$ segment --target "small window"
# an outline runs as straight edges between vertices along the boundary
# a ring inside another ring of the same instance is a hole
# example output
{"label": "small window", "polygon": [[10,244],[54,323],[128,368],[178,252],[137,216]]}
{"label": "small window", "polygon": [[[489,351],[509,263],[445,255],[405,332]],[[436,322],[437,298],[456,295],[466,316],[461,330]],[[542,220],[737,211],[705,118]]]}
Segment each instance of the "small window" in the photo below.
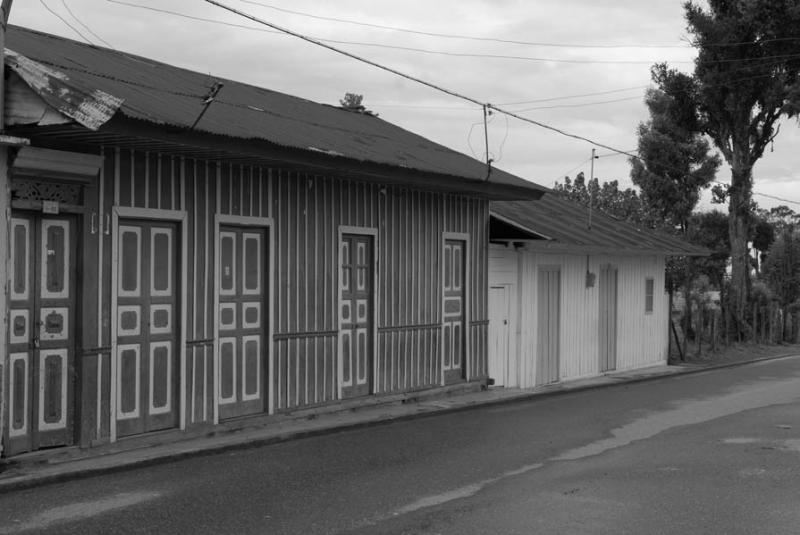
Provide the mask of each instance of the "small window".
{"label": "small window", "polygon": [[652,314],[654,305],[654,278],[645,278],[645,314]]}

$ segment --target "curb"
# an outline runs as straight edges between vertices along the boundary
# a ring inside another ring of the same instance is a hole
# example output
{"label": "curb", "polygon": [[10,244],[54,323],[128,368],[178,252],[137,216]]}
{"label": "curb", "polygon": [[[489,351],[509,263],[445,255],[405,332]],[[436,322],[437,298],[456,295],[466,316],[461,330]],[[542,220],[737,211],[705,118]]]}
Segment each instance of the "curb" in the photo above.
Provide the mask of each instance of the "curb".
{"label": "curb", "polygon": [[[279,443],[399,422],[467,411],[479,408],[506,405],[553,397],[576,392],[582,392],[651,381],[745,366],[762,362],[799,357],[797,352],[741,361],[705,366],[687,366],[673,372],[661,373],[623,378],[615,378],[611,376],[600,376],[611,380],[593,384],[577,385],[573,387],[561,385],[550,390],[527,392],[512,396],[465,403],[448,407],[434,407],[423,411],[397,415],[378,415],[373,419],[331,425],[313,429],[292,431],[267,437],[258,437],[225,444],[198,445],[178,451],[168,452],[148,458],[135,459],[108,466],[89,467],[51,474],[40,474],[32,473],[4,478],[0,474],[0,494],[62,482],[127,471],[190,458],[256,448]],[[70,460],[63,463],[68,466]]]}

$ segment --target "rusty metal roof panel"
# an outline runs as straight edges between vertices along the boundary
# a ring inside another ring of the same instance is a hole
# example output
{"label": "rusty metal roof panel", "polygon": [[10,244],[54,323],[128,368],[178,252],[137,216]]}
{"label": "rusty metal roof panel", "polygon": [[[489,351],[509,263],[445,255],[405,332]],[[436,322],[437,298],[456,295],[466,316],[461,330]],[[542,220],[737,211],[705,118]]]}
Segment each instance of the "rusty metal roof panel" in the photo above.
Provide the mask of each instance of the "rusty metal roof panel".
{"label": "rusty metal roof panel", "polygon": [[[221,82],[223,86],[196,126],[197,131],[236,138],[265,141],[275,145],[325,154],[330,156],[482,181],[487,178],[487,167],[484,163],[387,122],[371,114],[354,112],[231,80],[226,80],[117,51],[88,45],[60,37],[10,25],[7,34],[7,47],[32,60],[64,73],[82,86],[89,86],[124,100],[118,112],[129,118],[181,128],[190,128],[203,110],[205,100],[215,82]],[[489,183],[520,188],[530,198],[537,198],[545,188],[494,168],[489,177]]]}
{"label": "rusty metal roof panel", "polygon": [[493,201],[490,205],[490,213],[537,233],[553,244],[578,250],[588,248],[595,250],[607,248],[609,255],[617,252],[623,254],[637,253],[698,256],[706,256],[710,252],[702,247],[696,246],[670,235],[646,229],[639,229],[633,224],[610,217],[598,211],[593,211],[590,228],[588,208],[577,203],[561,198],[556,193],[548,192],[539,201]]}

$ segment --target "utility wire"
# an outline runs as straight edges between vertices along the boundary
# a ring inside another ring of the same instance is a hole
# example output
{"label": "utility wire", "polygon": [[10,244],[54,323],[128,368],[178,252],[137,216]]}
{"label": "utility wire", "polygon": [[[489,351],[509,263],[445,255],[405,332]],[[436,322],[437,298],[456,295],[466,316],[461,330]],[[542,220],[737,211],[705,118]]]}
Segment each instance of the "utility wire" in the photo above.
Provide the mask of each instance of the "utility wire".
{"label": "utility wire", "polygon": [[587,158],[574,167],[567,171],[554,178],[552,182],[556,183],[559,179],[570,176],[568,175],[586,164],[587,163],[591,161],[591,158]]}
{"label": "utility wire", "polygon": [[411,34],[450,39],[456,39],[519,45],[560,48],[603,48],[607,49],[620,48],[688,48],[692,45],[669,45],[647,44],[637,45],[615,44],[565,44],[542,42],[534,42],[486,37],[464,35],[422,31],[402,27],[390,26],[347,19],[323,16],[282,8],[261,2],[250,0],[241,0],[242,2],[263,7],[290,14],[316,19],[393,31]]}
{"label": "utility wire", "polygon": [[51,8],[44,0],[40,0],[40,2],[45,9],[53,15],[59,19],[85,41],[89,44],[94,46],[94,43],[89,39],[67,20]]}
{"label": "utility wire", "polygon": [[[519,115],[515,113],[458,93],[381,65],[366,59],[295,33],[281,28],[279,31],[269,33],[287,33],[355,59],[450,95],[497,112],[560,134],[564,136],[584,141],[609,150],[615,154],[607,154],[602,156],[622,155],[641,160],[638,155],[632,154],[633,150],[624,151],[579,135],[573,134],[552,126]],[[99,74],[95,72],[76,68],[72,66],[62,65],[35,58],[31,58],[49,65],[69,70],[77,71],[148,89],[184,97],[203,99],[204,95],[173,91],[136,82],[116,77]],[[164,10],[131,4],[117,0],[106,0],[114,3],[123,4],[210,22],[220,22],[213,19],[204,19]],[[60,19],[92,46],[95,46],[90,40],[50,8],[43,0],[39,0],[47,10]],[[753,194],[788,203],[800,205],[800,201],[788,199],[754,191]],[[269,113],[260,108],[218,100],[217,103]],[[241,15],[274,28],[271,24],[245,14]],[[233,9],[212,0],[204,0],[224,9]],[[264,31],[254,27],[225,23],[229,25],[250,29]],[[566,173],[567,174],[584,164],[587,160]],[[770,75],[762,75],[750,78],[758,78]],[[719,184],[728,185],[722,182],[714,181]]]}
{"label": "utility wire", "polygon": [[[557,133],[563,136],[587,142],[596,146],[604,148],[614,153],[642,161],[641,157],[629,151],[622,150],[581,135],[575,134],[498,107],[491,104],[482,102],[476,99],[426,81],[370,60],[340,49],[272,23],[258,18],[225,5],[215,0],[205,0],[206,2],[253,21],[259,23],[338,53],[401,77],[421,84],[436,90],[467,101],[492,111],[503,114]],[[795,202],[784,199],[780,199],[785,202]]]}
{"label": "utility wire", "polygon": [[[654,60],[603,60],[581,59],[566,59],[500,54],[488,54],[444,51],[379,43],[321,38],[304,35],[307,38],[318,44],[324,43],[329,44],[361,46],[404,51],[432,55],[438,55],[451,57],[510,60],[536,62],[547,62],[565,64],[573,64],[626,65],[645,64],[649,65],[658,62]],[[235,27],[244,29],[265,31],[269,33],[281,33],[223,21],[194,16],[168,10],[117,0],[105,0],[112,3],[183,17],[194,20]],[[781,59],[800,58],[800,54],[789,54],[785,55],[766,56],[759,58],[742,58],[713,60],[705,61],[704,64],[761,61],[767,59]],[[671,60],[672,64],[692,64],[694,60]],[[226,6],[224,8],[248,18],[246,13]],[[262,20],[250,15],[254,21]]]}
{"label": "utility wire", "polygon": [[79,24],[93,36],[108,47],[108,48],[115,49],[111,44],[101,37],[96,33],[89,27],[78,18],[70,8],[66,0],[62,0],[62,4],[66,10],[75,21]]}
{"label": "utility wire", "polygon": [[[635,48],[694,48],[693,44],[689,42],[685,44],[585,44],[567,43],[535,42],[476,36],[425,31],[401,27],[391,26],[348,19],[324,16],[279,7],[262,2],[251,0],[240,0],[244,3],[255,5],[281,12],[315,19],[399,32],[412,34],[450,39],[456,39],[519,45],[558,48],[576,48],[587,49],[591,48],[608,49]],[[704,46],[725,47],[731,46],[754,45],[781,41],[796,40],[800,38],[776,38],[774,39],[766,39],[756,42],[708,43]]]}
{"label": "utility wire", "polygon": [[600,101],[596,101],[584,103],[568,104],[558,104],[554,105],[533,107],[517,110],[517,112],[523,112],[539,110],[569,108],[575,108],[599,105],[615,103],[626,101],[637,100],[642,99],[642,95],[636,95],[636,96],[617,99]]}
{"label": "utility wire", "polygon": [[640,89],[646,89],[649,85],[638,85],[640,86],[635,86],[596,92],[557,97],[543,98],[525,101],[507,102],[498,103],[498,105],[504,106],[508,106],[532,104],[562,100],[604,95],[623,92]]}
{"label": "utility wire", "polygon": [[470,102],[478,106],[482,107],[486,104],[471,97],[466,96],[402,72],[338,48],[314,38],[306,36],[274,24],[216,1],[217,0],[203,0],[206,2],[245,18],[308,42],[335,52],[401,77],[450,95]]}

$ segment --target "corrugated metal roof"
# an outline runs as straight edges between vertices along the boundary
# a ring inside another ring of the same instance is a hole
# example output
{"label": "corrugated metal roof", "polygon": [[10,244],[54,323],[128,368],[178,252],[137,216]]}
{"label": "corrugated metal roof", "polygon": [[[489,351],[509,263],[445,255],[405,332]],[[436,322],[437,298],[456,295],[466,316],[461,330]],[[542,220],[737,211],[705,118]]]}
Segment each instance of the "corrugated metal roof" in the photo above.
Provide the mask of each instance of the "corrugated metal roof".
{"label": "corrugated metal roof", "polygon": [[659,232],[638,228],[633,224],[610,217],[596,210],[593,211],[590,229],[588,208],[560,197],[556,193],[548,192],[539,201],[493,201],[490,205],[490,214],[506,222],[514,224],[520,228],[539,235],[543,248],[602,251],[623,254],[657,254],[695,256],[706,256],[711,253],[705,248],[693,245],[678,238]]}
{"label": "corrugated metal roof", "polygon": [[[88,45],[60,37],[10,25],[7,32],[7,47],[28,58],[64,73],[82,87],[92,87],[124,100],[118,112],[128,118],[188,129],[202,112],[205,98],[216,80],[225,84],[195,128],[196,131],[242,139],[265,141],[275,145],[364,162],[451,176],[474,181],[486,181],[487,167],[484,163],[368,114],[353,112],[235,81],[221,79],[125,53]],[[489,184],[518,188],[521,197],[537,198],[544,188],[498,169],[492,169]],[[499,198],[510,198],[506,190]]]}

